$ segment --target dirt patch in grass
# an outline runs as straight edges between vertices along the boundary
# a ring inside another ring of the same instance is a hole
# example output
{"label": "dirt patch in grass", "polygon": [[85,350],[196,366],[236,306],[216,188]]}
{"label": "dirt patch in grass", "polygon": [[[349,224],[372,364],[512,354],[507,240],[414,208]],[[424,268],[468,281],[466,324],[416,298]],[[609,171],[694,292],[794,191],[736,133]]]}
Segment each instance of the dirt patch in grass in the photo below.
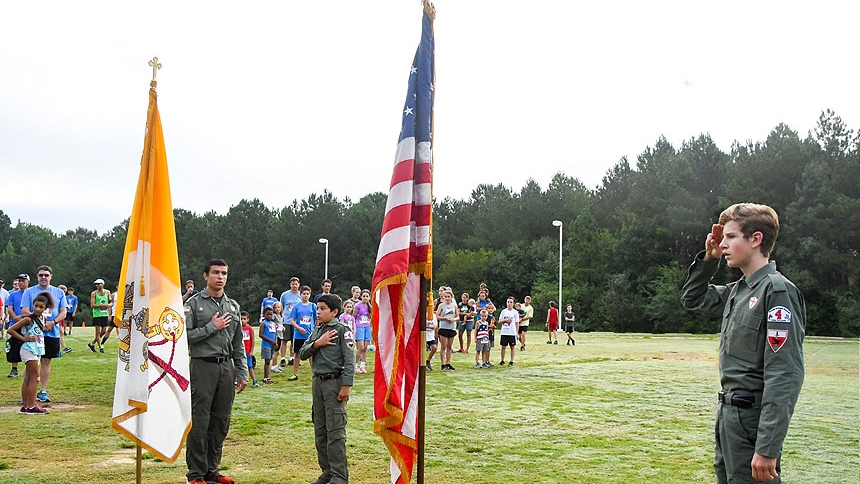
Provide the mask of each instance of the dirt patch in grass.
{"label": "dirt patch in grass", "polygon": [[710,358],[702,354],[686,353],[662,353],[654,359],[675,361],[679,360],[684,361],[700,361],[707,360]]}

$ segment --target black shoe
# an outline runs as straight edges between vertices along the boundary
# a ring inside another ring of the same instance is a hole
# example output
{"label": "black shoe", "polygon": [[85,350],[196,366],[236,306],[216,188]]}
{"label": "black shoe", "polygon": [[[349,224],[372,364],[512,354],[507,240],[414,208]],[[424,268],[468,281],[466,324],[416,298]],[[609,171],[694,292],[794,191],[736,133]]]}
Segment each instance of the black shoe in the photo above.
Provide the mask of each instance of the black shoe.
{"label": "black shoe", "polygon": [[281,358],[280,365],[281,368],[285,368],[287,363],[285,358]]}
{"label": "black shoe", "polygon": [[440,370],[443,371],[447,371],[448,369],[448,365],[444,364],[442,366],[441,364]]}
{"label": "black shoe", "polygon": [[552,341],[547,341],[546,344],[552,344]]}
{"label": "black shoe", "polygon": [[428,359],[426,362],[426,370],[429,371],[433,371],[433,370],[430,359],[429,361]]}
{"label": "black shoe", "polygon": [[330,475],[324,474],[321,475],[321,476],[316,479],[316,480],[311,482],[310,484],[328,484],[330,481]]}
{"label": "black shoe", "polygon": [[504,359],[503,361],[502,359],[499,363],[499,366],[503,366],[505,363]]}
{"label": "black shoe", "polygon": [[509,361],[509,366],[512,367],[514,366],[514,362],[512,360],[510,363]]}
{"label": "black shoe", "polygon": [[455,369],[452,365],[449,364],[448,366],[448,370],[451,371],[456,371],[456,367]]}
{"label": "black shoe", "polygon": [[554,341],[553,345],[554,343],[554,345],[558,345],[558,341],[556,341],[558,340]]}
{"label": "black shoe", "polygon": [[96,351],[93,343],[88,343],[87,346],[91,351],[95,353]]}
{"label": "black shoe", "polygon": [[520,347],[520,351],[525,351],[525,345],[523,345]]}
{"label": "black shoe", "polygon": [[575,344],[575,340],[572,340],[572,345],[574,345],[575,347],[576,342]]}
{"label": "black shoe", "polygon": [[571,344],[570,340],[568,340],[566,344],[566,345],[570,346]]}

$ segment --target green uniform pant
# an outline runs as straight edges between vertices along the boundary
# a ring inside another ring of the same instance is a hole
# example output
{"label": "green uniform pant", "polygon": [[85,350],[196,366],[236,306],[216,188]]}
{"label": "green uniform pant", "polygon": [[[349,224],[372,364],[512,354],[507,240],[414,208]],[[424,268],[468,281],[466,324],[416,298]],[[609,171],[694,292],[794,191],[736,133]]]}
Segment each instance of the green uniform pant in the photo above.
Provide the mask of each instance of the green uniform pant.
{"label": "green uniform pant", "polygon": [[314,377],[312,384],[313,401],[312,406],[312,419],[314,424],[315,444],[318,456],[319,465],[324,475],[330,476],[330,484],[348,484],[348,477],[346,443],[347,401],[338,401],[337,397],[342,385],[342,378],[324,380]]}
{"label": "green uniform pant", "polygon": [[192,417],[192,427],[186,439],[186,459],[188,470],[187,476],[188,480],[196,478],[202,479],[219,473],[219,467],[222,455],[222,445],[228,433],[233,402],[235,394],[234,381],[234,369],[231,359],[220,363],[208,362],[193,357],[190,362]]}
{"label": "green uniform pant", "polygon": [[[717,484],[747,484],[757,483],[752,475],[751,463],[755,448],[759,421],[761,410],[754,407],[744,408],[722,404],[718,405],[715,428],[715,453],[714,466],[716,473]],[[779,455],[776,464],[777,473],[781,473]],[[775,484],[780,484],[781,477],[767,482]]]}

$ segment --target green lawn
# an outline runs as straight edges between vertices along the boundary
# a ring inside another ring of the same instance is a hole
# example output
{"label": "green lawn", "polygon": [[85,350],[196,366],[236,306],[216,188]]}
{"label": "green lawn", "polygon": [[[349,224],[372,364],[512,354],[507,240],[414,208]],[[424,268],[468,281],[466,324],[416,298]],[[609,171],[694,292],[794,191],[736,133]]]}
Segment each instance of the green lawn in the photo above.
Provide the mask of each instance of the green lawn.
{"label": "green lawn", "polygon": [[[576,347],[545,345],[545,334],[532,332],[526,353],[517,352],[515,368],[474,369],[474,355],[454,354],[455,372],[430,371],[427,380],[426,483],[484,484],[534,482],[567,483],[713,483],[713,420],[718,386],[716,336],[579,334]],[[17,415],[21,378],[5,378],[9,364],[0,365],[0,483],[40,484],[57,481],[115,484],[134,481],[134,447],[110,427],[115,357],[90,352],[85,345],[90,328],[76,329],[70,345],[76,350],[55,362],[49,389],[49,416]],[[785,483],[857,483],[860,467],[860,376],[858,372],[860,349],[857,341],[808,338],[805,345],[807,376],[785,445],[782,470]],[[297,383],[275,374],[275,385],[248,389],[237,398],[223,460],[224,473],[235,477],[240,484],[309,482],[318,475],[310,417],[310,371],[304,364]],[[379,438],[372,431],[372,374],[359,375],[349,405],[349,446],[351,481],[358,484],[388,483],[388,455]],[[184,483],[184,454],[172,465],[144,456],[143,481],[149,483]],[[109,351],[116,352],[115,338],[108,345]],[[499,363],[498,347],[490,360]]]}

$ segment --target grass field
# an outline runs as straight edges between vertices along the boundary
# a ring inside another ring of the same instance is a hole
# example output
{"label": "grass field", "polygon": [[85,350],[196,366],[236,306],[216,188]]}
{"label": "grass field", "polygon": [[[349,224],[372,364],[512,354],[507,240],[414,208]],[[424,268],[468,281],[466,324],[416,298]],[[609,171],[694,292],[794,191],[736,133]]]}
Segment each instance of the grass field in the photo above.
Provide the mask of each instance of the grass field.
{"label": "grass field", "polygon": [[[545,345],[545,334],[531,333],[526,353],[517,352],[515,368],[474,369],[474,354],[454,355],[455,372],[430,371],[427,382],[426,482],[451,484],[540,483],[713,483],[713,420],[718,386],[716,336],[578,334],[576,347]],[[0,366],[0,483],[40,484],[59,481],[104,484],[134,482],[134,447],[110,427],[110,421],[116,357],[92,353],[84,346],[93,329],[77,329],[69,344],[76,350],[55,361],[49,388],[49,416],[18,415],[21,378],[5,378],[9,365]],[[782,472],[785,483],[857,483],[860,479],[860,376],[858,372],[860,349],[857,341],[808,338],[805,344],[807,376],[785,444]],[[231,430],[224,449],[223,470],[240,484],[306,483],[318,476],[310,416],[310,370],[303,364],[297,383],[275,374],[275,385],[248,389],[236,398]],[[362,484],[387,483],[388,457],[380,439],[372,431],[372,374],[358,375],[349,406],[348,442],[351,482]],[[144,454],[143,481],[149,483],[184,483],[184,453],[171,465]],[[490,360],[497,364],[500,356],[496,347]],[[108,343],[109,353],[117,350],[115,339]]]}

